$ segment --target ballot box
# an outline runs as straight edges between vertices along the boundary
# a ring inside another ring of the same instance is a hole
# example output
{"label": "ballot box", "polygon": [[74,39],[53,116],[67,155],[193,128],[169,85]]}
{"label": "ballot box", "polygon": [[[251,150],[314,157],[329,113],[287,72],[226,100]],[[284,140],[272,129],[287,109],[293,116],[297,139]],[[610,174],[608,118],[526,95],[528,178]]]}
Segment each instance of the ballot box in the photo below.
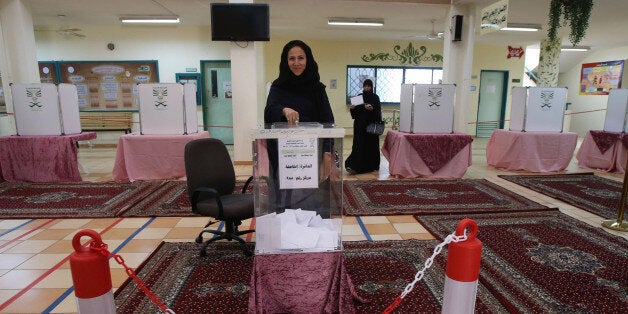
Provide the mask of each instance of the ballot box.
{"label": "ballot box", "polygon": [[455,84],[402,84],[400,98],[400,111],[399,130],[403,132],[416,133],[453,133],[455,89]]}
{"label": "ballot box", "polygon": [[610,132],[628,132],[628,89],[611,89],[608,94],[607,107],[603,131]]}
{"label": "ballot box", "polygon": [[253,162],[256,246],[255,254],[277,254],[286,253],[342,251],[342,246],[342,145],[345,129],[314,123],[301,123],[297,126],[290,126],[285,123],[279,123],[252,132],[253,146]]}
{"label": "ballot box", "polygon": [[556,132],[562,132],[563,126],[564,113],[566,106],[567,92],[567,88],[563,87],[513,87],[511,100],[510,131],[533,131]]}
{"label": "ballot box", "polygon": [[142,83],[138,85],[140,129],[140,133],[149,135],[158,134],[175,135],[197,133],[198,131],[196,100],[196,87],[191,84],[169,83]]}
{"label": "ballot box", "polygon": [[78,97],[76,85],[70,84],[34,83],[30,84],[14,83],[11,87],[14,115],[17,134],[26,136],[37,135],[50,135],[77,134],[81,133],[80,119],[78,105]]}

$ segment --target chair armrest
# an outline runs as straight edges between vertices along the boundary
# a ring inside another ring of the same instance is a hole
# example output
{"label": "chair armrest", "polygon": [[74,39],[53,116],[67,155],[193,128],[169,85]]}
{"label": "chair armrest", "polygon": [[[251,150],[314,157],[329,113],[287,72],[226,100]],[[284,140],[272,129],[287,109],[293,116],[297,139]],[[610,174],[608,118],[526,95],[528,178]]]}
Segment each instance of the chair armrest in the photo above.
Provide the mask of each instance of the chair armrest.
{"label": "chair armrest", "polygon": [[223,217],[224,212],[222,203],[219,192],[216,189],[208,187],[197,187],[199,188],[195,189],[191,198],[192,210],[194,212],[196,212],[196,204],[201,194],[205,194],[209,196],[211,198],[215,198],[219,209],[219,217]]}
{"label": "chair armrest", "polygon": [[245,194],[247,189],[248,189],[248,187],[252,181],[254,177],[252,176],[250,176],[245,183],[242,189],[242,194]]}

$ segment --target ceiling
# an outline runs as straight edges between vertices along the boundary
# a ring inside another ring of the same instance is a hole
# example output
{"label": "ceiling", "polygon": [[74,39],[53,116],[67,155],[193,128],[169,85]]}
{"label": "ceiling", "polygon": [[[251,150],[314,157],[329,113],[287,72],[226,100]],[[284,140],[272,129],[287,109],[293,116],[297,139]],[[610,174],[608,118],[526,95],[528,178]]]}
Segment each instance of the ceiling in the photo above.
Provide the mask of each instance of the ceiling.
{"label": "ceiling", "polygon": [[[266,0],[257,2],[269,3],[271,37],[308,39],[422,41],[431,32],[433,19],[436,32],[445,30],[447,23],[447,14],[450,3],[473,6],[481,8],[493,3],[497,0],[347,0]],[[119,17],[129,15],[154,15],[175,14],[181,17],[182,25],[210,25],[209,15],[210,3],[229,1],[199,0],[23,0],[29,3],[36,29],[61,27],[76,28],[91,26],[120,25]],[[591,52],[561,52],[561,72],[575,66],[589,54],[597,50],[628,46],[628,20],[624,17],[628,9],[628,0],[595,0],[586,36],[579,45],[592,47]],[[477,43],[511,45],[517,47],[536,46],[545,35],[550,0],[511,0],[509,4],[508,21],[512,23],[529,23],[542,25],[543,29],[536,33],[495,32],[484,35],[476,35],[475,39]],[[382,27],[350,27],[330,26],[326,24],[328,17],[383,18],[386,24]],[[563,45],[569,45],[566,26],[560,32],[563,37]]]}

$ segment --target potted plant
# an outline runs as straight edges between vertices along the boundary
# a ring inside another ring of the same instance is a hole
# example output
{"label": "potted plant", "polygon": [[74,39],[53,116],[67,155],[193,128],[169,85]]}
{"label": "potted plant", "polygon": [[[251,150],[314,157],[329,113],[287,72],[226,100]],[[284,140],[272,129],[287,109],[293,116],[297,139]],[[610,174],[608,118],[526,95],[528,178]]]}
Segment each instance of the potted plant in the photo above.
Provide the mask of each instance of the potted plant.
{"label": "potted plant", "polygon": [[573,46],[577,45],[584,37],[589,24],[589,20],[593,4],[593,0],[551,0],[549,14],[549,22],[548,37],[554,42],[557,38],[558,29],[564,25],[569,24],[570,28],[569,39]]}

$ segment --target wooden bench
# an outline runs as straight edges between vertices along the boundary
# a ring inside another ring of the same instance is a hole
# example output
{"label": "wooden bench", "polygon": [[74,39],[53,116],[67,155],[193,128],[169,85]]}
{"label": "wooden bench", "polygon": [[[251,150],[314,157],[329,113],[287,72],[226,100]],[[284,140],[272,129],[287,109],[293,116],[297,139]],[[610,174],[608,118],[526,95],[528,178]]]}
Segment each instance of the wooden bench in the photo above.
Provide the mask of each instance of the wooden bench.
{"label": "wooden bench", "polygon": [[126,134],[131,133],[132,125],[132,112],[106,112],[102,111],[96,112],[88,112],[84,111],[80,113],[81,127],[83,131],[124,131]]}

